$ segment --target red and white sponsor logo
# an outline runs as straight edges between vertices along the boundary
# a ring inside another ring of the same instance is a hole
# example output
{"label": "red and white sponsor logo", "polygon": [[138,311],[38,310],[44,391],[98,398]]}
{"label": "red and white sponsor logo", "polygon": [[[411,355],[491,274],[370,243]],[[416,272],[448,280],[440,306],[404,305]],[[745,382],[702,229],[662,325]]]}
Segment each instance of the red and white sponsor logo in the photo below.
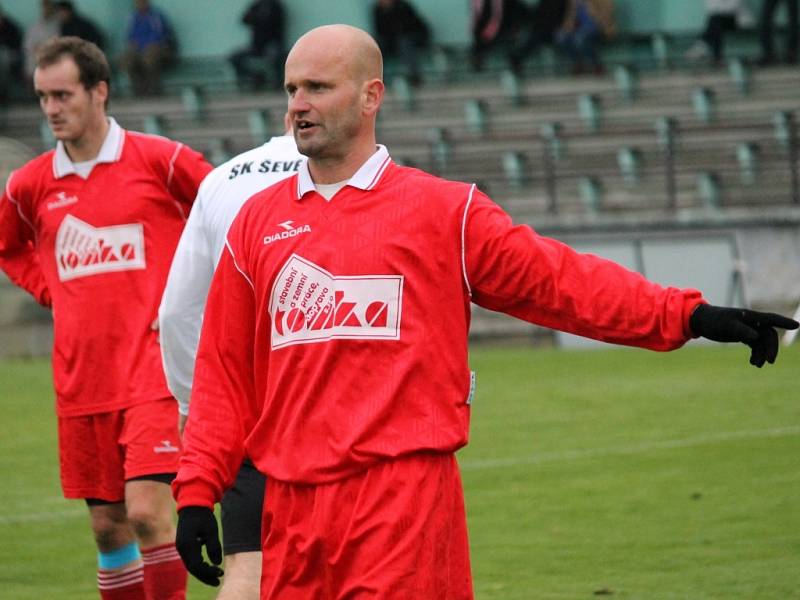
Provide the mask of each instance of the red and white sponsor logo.
{"label": "red and white sponsor logo", "polygon": [[143,226],[139,224],[130,224],[98,228],[94,227],[71,215],[67,215],[60,224],[56,237],[55,255],[60,280],[64,281],[80,277],[101,273],[145,268],[144,239]]}
{"label": "red and white sponsor logo", "polygon": [[336,339],[374,339],[399,340],[404,277],[399,275],[349,276],[335,276],[318,266],[296,255],[292,255],[278,275],[272,290],[269,309],[272,320],[272,334],[271,347],[275,349],[295,344],[320,342]]}

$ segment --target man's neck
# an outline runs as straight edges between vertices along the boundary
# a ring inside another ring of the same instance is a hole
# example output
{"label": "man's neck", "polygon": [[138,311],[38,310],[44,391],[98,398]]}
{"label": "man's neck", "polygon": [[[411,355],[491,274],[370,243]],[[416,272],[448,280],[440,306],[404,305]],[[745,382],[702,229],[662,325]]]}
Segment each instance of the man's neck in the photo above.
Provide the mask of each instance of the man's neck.
{"label": "man's neck", "polygon": [[357,151],[351,152],[345,159],[337,158],[325,159],[309,158],[308,164],[311,177],[315,184],[331,184],[349,180],[375,152],[377,148],[374,141],[367,145],[363,145]]}
{"label": "man's neck", "polygon": [[63,142],[65,149],[72,162],[84,162],[94,159],[98,156],[109,130],[110,126],[107,118],[103,117],[102,121],[95,127],[90,129],[84,136],[77,140]]}

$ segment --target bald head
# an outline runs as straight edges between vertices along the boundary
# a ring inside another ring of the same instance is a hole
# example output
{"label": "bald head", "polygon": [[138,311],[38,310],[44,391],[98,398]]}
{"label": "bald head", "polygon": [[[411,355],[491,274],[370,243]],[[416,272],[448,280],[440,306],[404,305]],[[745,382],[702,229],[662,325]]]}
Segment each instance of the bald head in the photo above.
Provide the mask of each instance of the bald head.
{"label": "bald head", "polygon": [[374,79],[383,80],[383,62],[380,50],[374,39],[365,31],[352,26],[340,24],[322,26],[311,30],[299,38],[290,51],[287,60],[287,67],[290,61],[299,59],[332,62],[346,66],[350,76],[355,82],[360,83]]}
{"label": "bald head", "polygon": [[333,183],[348,179],[376,150],[376,117],[381,105],[385,89],[382,79],[382,58],[379,48],[371,36],[362,30],[346,25],[328,25],[311,30],[300,38],[291,49],[286,62],[284,86],[288,96],[288,110],[293,126],[294,137],[300,152],[310,158],[308,164],[315,183]]}

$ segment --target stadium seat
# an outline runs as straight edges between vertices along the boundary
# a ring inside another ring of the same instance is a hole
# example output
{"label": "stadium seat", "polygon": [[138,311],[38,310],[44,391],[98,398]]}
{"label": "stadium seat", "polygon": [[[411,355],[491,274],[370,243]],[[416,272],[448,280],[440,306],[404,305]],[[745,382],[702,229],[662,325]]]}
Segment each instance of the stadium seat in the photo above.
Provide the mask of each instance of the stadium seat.
{"label": "stadium seat", "polygon": [[746,64],[741,58],[735,57],[728,60],[728,72],[738,92],[743,95],[748,95],[751,90],[752,79],[749,67]]}
{"label": "stadium seat", "polygon": [[737,145],[736,152],[739,170],[740,181],[746,185],[751,185],[755,184],[758,178],[760,163],[760,148],[758,144],[753,142],[741,142]]}
{"label": "stadium seat", "polygon": [[428,141],[430,149],[433,166],[438,170],[446,169],[452,157],[453,151],[449,133],[445,128],[431,128],[428,132]]}
{"label": "stadium seat", "polygon": [[678,121],[673,117],[659,117],[656,121],[655,127],[659,146],[663,152],[674,152],[678,128]]}
{"label": "stadium seat", "polygon": [[773,116],[773,121],[776,139],[784,149],[789,149],[792,143],[797,143],[796,130],[796,125],[793,111],[778,111]]}
{"label": "stadium seat", "polygon": [[415,92],[407,77],[401,74],[396,74],[391,81],[391,87],[394,97],[406,111],[411,112],[415,110],[416,106]]}
{"label": "stadium seat", "polygon": [[669,44],[665,34],[661,32],[656,32],[651,35],[651,48],[657,67],[665,71],[669,66]]}
{"label": "stadium seat", "polygon": [[696,117],[700,122],[708,124],[714,120],[716,105],[716,100],[714,90],[705,86],[699,86],[694,89],[692,93],[692,101]]}
{"label": "stadium seat", "polygon": [[708,209],[717,209],[721,207],[721,188],[719,175],[716,172],[704,171],[697,175],[697,192],[703,206]]}
{"label": "stadium seat", "polygon": [[638,75],[634,69],[626,65],[616,65],[614,68],[614,78],[621,98],[627,103],[631,103],[635,101],[638,93]]}
{"label": "stadium seat", "polygon": [[578,181],[578,185],[580,198],[583,205],[589,214],[595,215],[600,212],[602,206],[603,194],[603,187],[600,179],[592,176],[581,176]]}
{"label": "stadium seat", "polygon": [[488,128],[488,111],[486,102],[480,99],[468,99],[465,103],[464,108],[466,124],[469,131],[482,135],[486,133]]}
{"label": "stadium seat", "polygon": [[265,109],[252,109],[248,111],[248,127],[252,140],[255,145],[260,145],[266,142],[271,136],[272,129],[270,123],[269,111]]}
{"label": "stadium seat", "polygon": [[208,156],[210,161],[215,167],[229,160],[232,156],[228,140],[225,138],[214,138],[209,141]]}
{"label": "stadium seat", "polygon": [[522,189],[528,181],[528,167],[526,157],[522,152],[514,151],[503,152],[502,160],[502,164],[507,183],[511,189],[516,190]]}
{"label": "stadium seat", "polygon": [[162,116],[158,115],[148,114],[143,117],[143,131],[148,134],[165,136],[165,131],[164,120]]}
{"label": "stadium seat", "polygon": [[635,186],[641,181],[642,159],[642,153],[639,149],[627,146],[624,146],[617,151],[617,163],[625,184],[629,186]]}
{"label": "stadium seat", "polygon": [[554,161],[558,161],[565,157],[566,148],[564,140],[562,135],[563,131],[563,125],[559,122],[552,122],[542,125],[541,134],[545,143],[550,156]]}
{"label": "stadium seat", "polygon": [[40,142],[44,148],[51,148],[55,147],[56,141],[48,124],[46,120],[42,119],[39,124],[39,128]]}
{"label": "stadium seat", "polygon": [[513,71],[506,69],[501,72],[501,86],[506,96],[511,102],[512,106],[520,106],[524,104],[525,100],[520,79]]}
{"label": "stadium seat", "polygon": [[181,94],[183,108],[187,116],[196,121],[202,121],[204,117],[205,101],[202,90],[199,86],[192,85],[183,87]]}
{"label": "stadium seat", "polygon": [[581,93],[578,97],[578,109],[580,117],[587,129],[591,132],[597,132],[600,127],[602,119],[602,107],[600,98],[597,94]]}

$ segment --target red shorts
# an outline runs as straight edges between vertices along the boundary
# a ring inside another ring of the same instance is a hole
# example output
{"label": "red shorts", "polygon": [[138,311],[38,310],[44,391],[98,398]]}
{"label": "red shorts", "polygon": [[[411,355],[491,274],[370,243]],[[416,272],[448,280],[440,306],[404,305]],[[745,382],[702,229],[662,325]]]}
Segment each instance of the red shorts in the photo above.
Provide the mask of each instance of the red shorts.
{"label": "red shorts", "polygon": [[263,518],[261,599],[278,600],[355,600],[372,599],[395,600],[469,600],[473,598],[462,484],[455,457],[448,454],[420,453],[380,463],[364,472],[340,481],[316,486],[289,484],[268,478]]}
{"label": "red shorts", "polygon": [[178,420],[177,403],[172,397],[136,405],[118,411],[75,417],[58,417],[60,466],[62,488],[65,498],[93,498],[113,502],[124,501],[124,481],[145,475],[177,472],[181,445],[177,424]]}

